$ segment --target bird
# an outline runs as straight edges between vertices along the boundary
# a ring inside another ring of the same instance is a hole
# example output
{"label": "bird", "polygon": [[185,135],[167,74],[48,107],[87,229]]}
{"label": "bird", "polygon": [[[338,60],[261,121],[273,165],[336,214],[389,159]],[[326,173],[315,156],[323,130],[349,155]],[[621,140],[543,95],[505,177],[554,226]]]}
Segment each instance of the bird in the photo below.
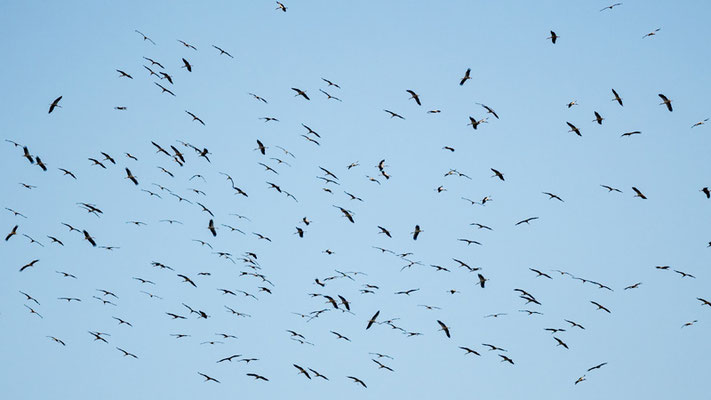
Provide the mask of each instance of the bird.
{"label": "bird", "polygon": [[55,109],[56,108],[61,108],[58,103],[62,98],[64,96],[59,96],[51,103],[48,113],[52,113]]}
{"label": "bird", "polygon": [[287,7],[282,3],[278,1],[276,1],[276,2],[278,6],[276,9],[276,10],[280,10],[284,12],[288,11],[287,10]]}
{"label": "bird", "polygon": [[405,118],[399,114],[389,110],[385,109],[384,110],[382,110],[391,115],[391,119],[392,118],[396,117],[401,119],[404,120]]}
{"label": "bird", "polygon": [[613,187],[612,187],[608,185],[599,185],[602,187],[609,190],[607,191],[609,192],[613,192],[613,191],[617,192],[622,193],[622,191]]}
{"label": "bird", "polygon": [[636,193],[634,197],[640,197],[642,199],[647,199],[647,198],[640,190],[635,187],[632,187],[632,190]]}
{"label": "bird", "polygon": [[479,283],[481,287],[481,288],[485,288],[485,282],[488,281],[483,275],[479,273],[478,275]]}
{"label": "bird", "polygon": [[623,4],[618,2],[611,5],[607,6],[600,10],[600,12],[601,12],[608,9],[612,10],[613,8],[617,6],[621,5]]}
{"label": "bird", "polygon": [[437,320],[437,322],[440,326],[441,328],[440,330],[444,331],[445,335],[449,338],[451,338],[449,327],[439,320]]}
{"label": "bird", "polygon": [[138,359],[138,357],[137,356],[122,349],[118,347],[115,348],[117,349],[123,353],[124,357],[127,356],[134,357],[132,358]]}
{"label": "bird", "polygon": [[551,39],[553,45],[554,44],[555,44],[557,40],[560,36],[555,33],[555,32],[551,30],[550,33],[551,36],[550,36],[545,39]]}
{"label": "bird", "polygon": [[654,36],[657,35],[655,34],[661,30],[661,28],[657,28],[657,29],[644,35],[643,38]]}
{"label": "bird", "polygon": [[156,43],[147,36],[141,32],[137,30],[134,30],[134,31],[142,36],[144,41],[146,41],[146,40],[150,42],[154,45],[156,45]]}
{"label": "bird", "polygon": [[269,381],[269,379],[263,376],[253,373],[248,373],[245,375],[255,378],[255,380],[258,380]]}
{"label": "bird", "polygon": [[623,102],[622,99],[615,90],[614,88],[612,89],[611,89],[614,96],[615,97],[611,100],[613,101],[617,101],[620,106],[623,106]]}
{"label": "bird", "polygon": [[589,301],[596,306],[597,306],[597,309],[600,310],[606,311],[607,313],[611,313],[611,311],[605,307],[594,301]]}
{"label": "bird", "polygon": [[299,374],[303,374],[306,378],[311,379],[311,377],[305,369],[300,366],[296,364],[292,364],[298,371],[299,369]]}
{"label": "bird", "polygon": [[528,224],[530,224],[530,221],[538,219],[540,217],[530,217],[516,223],[515,226],[525,223]]}
{"label": "bird", "polygon": [[224,54],[231,58],[234,58],[231,54],[219,47],[214,45],[211,46],[219,51],[220,51],[220,55]]}
{"label": "bird", "polygon": [[556,337],[552,337],[559,343],[555,346],[562,346],[566,349],[569,349],[568,345],[560,339]]}
{"label": "bird", "polygon": [[421,226],[417,225],[416,224],[415,229],[413,232],[410,233],[413,235],[413,240],[417,240],[418,237],[420,233],[425,232],[419,227]]}
{"label": "bird", "polygon": [[131,172],[128,168],[125,168],[126,174],[127,174],[126,178],[131,180],[135,185],[137,185],[139,184],[137,179]]}
{"label": "bird", "polygon": [[692,125],[691,128],[692,128],[703,125],[710,120],[707,118],[702,121],[697,122]]}
{"label": "bird", "polygon": [[607,365],[607,362],[603,362],[603,363],[596,365],[588,369],[587,372],[589,372],[595,369],[599,369],[604,366]]}
{"label": "bird", "polygon": [[711,192],[708,187],[705,187],[700,190],[707,198],[707,199],[711,198]]}
{"label": "bird", "polygon": [[19,225],[15,225],[9,234],[5,237],[5,241],[8,241],[11,237],[16,235]]}
{"label": "bird", "polygon": [[495,111],[493,109],[486,105],[481,103],[475,103],[482,106],[487,112],[488,113],[492,114],[496,119],[499,119],[499,117]]}
{"label": "bird", "polygon": [[220,381],[207,375],[200,372],[198,372],[198,374],[205,378],[205,382],[212,381],[217,382],[215,383],[220,383]]}
{"label": "bird", "polygon": [[571,129],[567,132],[573,132],[579,136],[582,136],[580,130],[574,125],[569,122],[566,122],[566,123]]}
{"label": "bird", "polygon": [[118,71],[120,75],[119,77],[125,77],[131,79],[133,79],[133,77],[129,74],[121,70],[116,69],[117,73]]}
{"label": "bird", "polygon": [[466,83],[467,80],[472,79],[470,75],[471,71],[471,68],[468,68],[465,72],[464,77],[461,78],[459,85],[462,86]]}
{"label": "bird", "polygon": [[322,80],[328,84],[328,86],[333,86],[340,89],[340,86],[327,79],[323,78],[321,78]]}
{"label": "bird", "polygon": [[602,125],[602,121],[605,119],[596,111],[594,111],[595,119],[594,118],[593,122],[597,122],[600,125]]}
{"label": "bird", "polygon": [[549,200],[551,199],[555,199],[560,201],[563,202],[565,202],[559,196],[549,192],[541,192],[544,194],[548,196],[549,196]]}
{"label": "bird", "polygon": [[190,284],[194,287],[197,287],[195,283],[188,277],[182,274],[177,274],[177,276],[183,279],[183,282],[186,282]]}
{"label": "bird", "polygon": [[657,95],[662,99],[662,103],[659,104],[662,105],[666,105],[667,108],[671,113],[673,110],[671,103],[672,101],[665,96],[665,95],[660,93],[660,94]]}
{"label": "bird", "polygon": [[405,91],[411,95],[410,99],[414,99],[416,103],[420,106],[421,106],[421,102],[418,95],[413,91],[408,89],[408,90]]}
{"label": "bird", "polygon": [[184,58],[182,58],[183,63],[183,67],[182,65],[181,68],[185,68],[190,72],[192,72],[192,65]]}
{"label": "bird", "polygon": [[360,379],[356,377],[352,376],[347,376],[347,378],[351,379],[355,383],[357,383],[361,385],[365,388],[367,388],[366,384]]}
{"label": "bird", "polygon": [[367,324],[366,329],[367,331],[376,321],[376,320],[380,313],[380,310],[378,310],[370,319]]}
{"label": "bird", "polygon": [[501,172],[495,169],[491,168],[490,168],[493,173],[494,171],[494,175],[491,176],[494,177],[498,177],[501,181],[505,181],[504,176]]}
{"label": "bird", "polygon": [[297,93],[295,96],[301,96],[305,98],[306,100],[310,100],[311,99],[307,96],[306,92],[300,89],[296,88],[290,88],[293,90]]}
{"label": "bird", "polygon": [[203,125],[204,127],[205,125],[205,123],[201,119],[191,112],[186,110],[185,111],[186,113],[191,116],[193,121],[197,121]]}
{"label": "bird", "polygon": [[629,131],[631,132],[626,132],[621,135],[621,137],[627,137],[638,134],[641,134],[641,131]]}

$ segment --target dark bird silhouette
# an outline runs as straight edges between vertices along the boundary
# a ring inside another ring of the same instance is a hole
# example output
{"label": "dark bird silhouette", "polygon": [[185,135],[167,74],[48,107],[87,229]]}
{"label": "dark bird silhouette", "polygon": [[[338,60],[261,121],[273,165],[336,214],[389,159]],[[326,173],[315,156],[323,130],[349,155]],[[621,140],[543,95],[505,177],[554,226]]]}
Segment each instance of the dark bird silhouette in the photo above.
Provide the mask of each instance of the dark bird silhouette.
{"label": "dark bird silhouette", "polygon": [[201,119],[191,112],[185,110],[186,113],[191,116],[193,121],[197,121],[203,125],[204,127],[205,125],[205,123]]}
{"label": "dark bird silhouette", "polygon": [[94,247],[98,246],[97,245],[93,237],[85,230],[83,230],[84,238],[84,240],[86,240]]}
{"label": "dark bird silhouette", "polygon": [[146,41],[146,40],[150,42],[154,45],[156,45],[156,43],[146,35],[141,32],[137,30],[134,30],[134,31],[142,36],[144,41]]}
{"label": "dark bird silhouette", "polygon": [[292,364],[298,371],[299,369],[299,374],[301,374],[305,375],[306,378],[311,379],[311,377],[305,369],[300,366],[296,364]]}
{"label": "dark bird silhouette", "polygon": [[215,383],[220,383],[220,381],[207,375],[200,372],[197,373],[205,378],[205,382],[212,381],[217,382]]}
{"label": "dark bird silhouette", "polygon": [[380,310],[378,310],[371,318],[368,322],[366,328],[366,330],[370,328],[376,321],[376,320],[380,313]]}
{"label": "dark bird silhouette", "polygon": [[566,122],[566,123],[571,129],[567,132],[573,132],[577,134],[578,136],[582,136],[580,130],[574,125],[569,122]]}
{"label": "dark bird silhouette", "polygon": [[224,54],[231,58],[234,58],[231,54],[217,46],[213,45],[211,46],[219,51],[220,51],[220,55]]}
{"label": "dark bird silhouette", "polygon": [[127,172],[127,176],[126,178],[131,180],[135,185],[138,185],[138,181],[136,177],[133,175],[132,175],[131,171],[127,168],[125,168],[126,174]]}
{"label": "dark bird silhouette", "polygon": [[405,118],[399,114],[386,109],[382,110],[384,111],[389,114],[390,114],[391,118],[392,118],[396,117],[401,119],[404,120]]}
{"label": "dark bird silhouette", "polygon": [[604,363],[599,364],[588,369],[587,372],[589,372],[595,369],[599,369],[604,366],[607,365],[607,362],[602,362]]}
{"label": "dark bird silhouette", "polygon": [[346,377],[354,381],[354,383],[357,383],[361,385],[365,388],[367,388],[366,384],[360,379],[356,377],[350,376],[348,376]]}
{"label": "dark bird silhouette", "polygon": [[647,199],[647,197],[639,190],[635,187],[632,187],[633,191],[636,193],[634,197],[640,197],[642,199]]}
{"label": "dark bird silhouette", "polygon": [[551,40],[554,45],[559,37],[555,32],[551,30],[550,32],[551,36],[550,36],[545,39],[551,39]]}
{"label": "dark bird silhouette", "polygon": [[302,90],[297,88],[290,88],[293,90],[297,93],[295,96],[301,96],[305,98],[306,100],[310,100],[310,99],[305,92],[305,91]]}
{"label": "dark bird silhouette", "polygon": [[592,304],[596,305],[598,310],[602,310],[608,312],[606,313],[611,313],[611,311],[605,307],[594,301],[590,301]]}
{"label": "dark bird silhouette", "polygon": [[62,98],[64,96],[60,96],[54,100],[50,105],[48,113],[52,113],[53,112],[55,108],[61,108],[58,103]]}
{"label": "dark bird silhouette", "polygon": [[416,103],[420,106],[421,106],[421,102],[418,95],[413,91],[408,89],[408,90],[405,91],[411,95],[410,99],[414,99]]}
{"label": "dark bird silhouette", "polygon": [[666,95],[660,93],[660,94],[657,95],[662,99],[662,103],[659,104],[662,105],[666,105],[667,108],[671,113],[673,110],[671,102],[673,102],[665,96]]}
{"label": "dark bird silhouette", "polygon": [[183,64],[185,65],[181,66],[181,68],[185,68],[190,72],[192,72],[192,65],[184,58],[182,58]]}
{"label": "dark bird silhouette", "polygon": [[425,232],[419,227],[421,226],[417,225],[416,224],[415,229],[411,234],[413,234],[413,240],[417,240],[418,237],[420,233]]}
{"label": "dark bird silhouette", "polygon": [[7,241],[13,236],[17,234],[17,232],[19,225],[15,225],[9,234],[5,237],[5,241]]}
{"label": "dark bird silhouette", "polygon": [[494,175],[491,176],[493,177],[497,177],[502,181],[504,181],[504,175],[499,171],[495,169],[491,168],[490,168],[493,173],[494,171]]}
{"label": "dark bird silhouette", "polygon": [[440,330],[444,331],[444,332],[448,338],[451,338],[449,327],[446,326],[442,321],[438,320],[437,319],[437,323],[441,326],[441,329]]}
{"label": "dark bird silhouette", "polygon": [[617,101],[620,106],[623,106],[623,102],[622,99],[615,90],[614,88],[612,89],[611,89],[614,96],[615,97],[611,100],[613,101]]}
{"label": "dark bird silhouette", "polygon": [[468,68],[465,72],[464,76],[461,79],[459,84],[462,86],[466,83],[467,80],[472,79],[470,75],[471,73],[471,68]]}

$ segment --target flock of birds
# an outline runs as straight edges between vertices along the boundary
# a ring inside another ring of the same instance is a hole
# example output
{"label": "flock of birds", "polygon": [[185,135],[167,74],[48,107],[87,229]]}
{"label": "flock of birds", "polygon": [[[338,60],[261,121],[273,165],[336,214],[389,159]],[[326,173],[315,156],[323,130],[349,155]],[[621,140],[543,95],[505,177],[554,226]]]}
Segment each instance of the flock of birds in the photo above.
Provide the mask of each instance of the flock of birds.
{"label": "flock of birds", "polygon": [[[173,320],[206,320],[219,313],[247,319],[252,316],[239,308],[246,300],[256,301],[290,282],[279,282],[278,273],[260,263],[261,254],[250,250],[239,253],[214,249],[212,240],[219,236],[235,234],[278,248],[267,234],[250,230],[251,217],[207,206],[208,202],[226,204],[208,195],[199,185],[211,179],[223,179],[225,188],[244,201],[250,201],[253,195],[230,173],[211,170],[211,157],[221,157],[222,151],[180,140],[173,143],[148,142],[142,152],[153,151],[154,156],[139,159],[130,151],[115,149],[85,155],[86,166],[77,171],[61,167],[63,154],[36,154],[31,145],[8,139],[18,158],[6,162],[12,168],[35,168],[43,173],[89,185],[81,179],[88,169],[119,170],[127,184],[125,191],[134,188],[145,195],[145,201],[159,201],[167,209],[176,204],[187,207],[179,211],[203,219],[202,234],[184,239],[180,246],[193,245],[218,258],[241,266],[237,280],[221,277],[214,290],[227,305],[210,299],[210,307],[196,307],[177,299],[164,298],[159,295],[161,286],[186,285],[186,290],[213,283],[208,278],[217,271],[207,263],[198,272],[152,259],[145,259],[158,273],[152,280],[141,276],[126,276],[135,282],[135,293],[146,296],[145,301],[166,301],[164,317]],[[344,313],[360,321],[362,332],[327,331],[337,341],[350,342],[376,328],[388,328],[405,336],[440,335],[466,356],[483,357],[491,351],[503,365],[516,366],[516,355],[498,344],[484,343],[478,345],[457,342],[456,322],[433,316],[430,325],[414,329],[399,322],[401,315],[382,315],[380,309],[358,310],[359,297],[329,290],[336,281],[348,283],[347,292],[364,296],[382,293],[382,286],[369,280],[368,271],[336,271],[333,275],[312,277],[313,292],[309,293],[316,309],[294,313],[302,326],[315,319]],[[56,225],[43,226],[31,216],[19,211],[21,204],[4,207],[16,221],[6,228],[5,248],[24,253],[38,245],[51,251],[68,251],[84,254],[84,246],[110,251],[132,251],[106,242],[93,234],[92,224],[81,225],[62,221]],[[18,307],[25,306],[29,318],[44,319],[43,304],[48,301],[75,303],[94,301],[106,306],[106,315],[116,326],[105,325],[101,330],[86,329],[86,339],[112,346],[120,356],[139,360],[142,356],[111,340],[110,329],[132,328],[131,310],[120,307],[120,295],[98,287],[89,298],[71,295],[53,299],[18,286]],[[189,59],[199,49],[189,42],[177,40],[176,46],[189,54],[175,59],[183,72],[169,70],[171,63],[145,56],[138,67],[143,75],[116,68],[118,78],[153,83],[161,95],[180,96],[178,73],[199,74]],[[332,210],[316,217],[316,221],[343,219],[346,224],[369,223],[358,219],[350,204],[366,204],[362,198],[346,189],[340,176],[360,167],[358,161],[328,168],[318,165],[320,189],[335,199]],[[274,183],[281,171],[303,161],[280,143],[268,143],[262,138],[254,138],[254,153],[259,155],[265,183],[261,189],[251,189],[299,203],[299,199],[282,183]],[[484,269],[457,257],[431,264],[424,262],[414,254],[374,245],[371,250],[402,264],[401,271],[428,268],[444,274],[461,270],[471,274],[475,286],[486,291],[489,279]],[[548,271],[531,267],[532,288],[510,288],[521,303],[520,313],[531,318],[544,314],[546,307],[534,293],[537,280],[570,279],[592,285],[607,293],[617,289],[608,284],[578,276],[563,270]],[[15,270],[24,276],[17,283],[24,286],[34,279],[50,279],[51,273],[62,279],[81,280],[81,272],[45,269],[50,262],[46,257],[32,258]],[[348,380],[363,388],[369,387],[364,373],[336,376],[297,361],[282,362],[308,380]],[[551,334],[551,345],[567,350],[572,348],[564,334],[571,330],[587,330],[581,321],[562,318],[559,326],[541,328]],[[328,101],[345,102],[337,80],[323,78],[318,92]],[[377,174],[365,176],[375,190],[393,179],[383,158],[373,166]],[[376,371],[393,372],[394,355],[374,351],[368,354]],[[195,371],[196,379],[218,384],[227,378],[219,370],[206,364]],[[492,107],[477,102],[488,118],[467,117],[473,131],[500,117]],[[76,198],[76,206],[99,221],[105,215],[105,206]],[[239,361],[248,367],[261,364],[253,355],[228,354],[214,361],[217,365]],[[302,122],[304,143],[318,150],[323,143],[323,135]],[[72,102],[60,95],[48,104],[48,114],[72,113]],[[294,234],[301,240],[307,237],[312,220],[307,216],[294,216]],[[384,242],[404,233],[373,223],[373,237]],[[284,332],[284,338],[306,346],[315,344],[297,327]],[[59,346],[83,346],[52,334],[52,326],[46,325],[42,334]],[[583,383],[593,371],[607,366],[607,362],[599,362],[576,375],[571,384]],[[255,368],[245,370],[244,375],[258,381],[270,382],[268,371]],[[613,309],[602,300],[593,299],[587,312],[614,313]],[[427,240],[426,228],[413,221],[410,237],[412,241]],[[216,333],[220,340],[206,339],[200,343],[209,345],[230,343],[238,337],[230,333]],[[285,88],[299,101],[310,102],[313,95],[302,88]],[[146,180],[147,163],[164,163],[157,168],[161,180]],[[469,67],[461,76],[450,77],[453,85],[465,86],[473,75]],[[418,110],[423,104],[420,94],[411,89],[402,89]],[[672,271],[682,278],[695,279],[694,274],[661,264],[655,269]],[[494,200],[490,195],[480,199],[460,198],[471,206],[483,206]],[[394,291],[395,296],[417,297],[425,287]],[[190,110],[183,110],[189,121],[205,126],[209,123]],[[600,184],[601,190],[611,194],[627,194],[627,189]],[[660,106],[673,113],[672,99],[659,92]],[[235,58],[226,50],[213,44],[210,49],[217,57]],[[711,307],[711,294],[694,296],[701,307]],[[178,339],[190,338],[189,325],[179,325],[184,331],[169,334]],[[184,223],[177,217],[156,221],[170,228]],[[623,96],[612,87],[610,100],[624,108]],[[531,216],[514,222],[514,226],[535,224],[539,216]],[[572,134],[583,136],[582,128],[570,121],[564,121]],[[505,175],[500,169],[490,168],[491,178],[506,182]],[[417,303],[414,308],[436,313],[441,307]],[[470,176],[452,168],[445,175],[472,180]],[[564,203],[563,195],[542,191],[549,200]],[[641,188],[630,186],[634,198],[648,199]],[[467,238],[455,238],[468,246],[482,246],[480,241]],[[126,223],[140,229],[151,222],[129,219]],[[384,108],[390,119],[406,120],[404,115]],[[248,93],[255,101],[268,107],[269,101],[258,94]],[[482,231],[493,231],[493,227],[476,222],[470,226]],[[157,45],[148,35],[136,30],[142,42]],[[37,185],[20,182],[18,190],[35,190]],[[622,287],[623,292],[639,289],[642,281]],[[603,125],[605,118],[595,110],[593,123]],[[709,187],[695,187],[707,199],[711,197]],[[562,37],[551,30],[549,40],[555,45]],[[265,123],[277,123],[279,118],[261,117]],[[622,138],[639,134],[640,130],[621,133]],[[451,296],[468,290],[460,288],[447,291]],[[337,252],[324,248],[322,256],[329,257]],[[286,6],[278,1],[276,10],[287,12]],[[705,119],[689,125],[696,128],[709,121]],[[177,190],[177,185],[192,184],[188,190]],[[574,99],[565,105],[568,109],[579,105]],[[507,313],[496,313],[485,317],[498,319]],[[124,113],[129,107],[120,104],[114,108]],[[456,152],[454,146],[443,146],[444,152]],[[599,11],[611,10],[623,3],[615,3]],[[694,325],[698,320],[683,323],[682,328]],[[443,185],[434,189],[439,193],[447,190]],[[442,110],[430,109],[427,114],[438,114]],[[655,36],[658,29],[643,36]],[[174,169],[192,171],[178,174]],[[140,275],[136,267],[130,274]],[[67,218],[79,218],[68,212]],[[189,175],[186,183],[180,178]]]}

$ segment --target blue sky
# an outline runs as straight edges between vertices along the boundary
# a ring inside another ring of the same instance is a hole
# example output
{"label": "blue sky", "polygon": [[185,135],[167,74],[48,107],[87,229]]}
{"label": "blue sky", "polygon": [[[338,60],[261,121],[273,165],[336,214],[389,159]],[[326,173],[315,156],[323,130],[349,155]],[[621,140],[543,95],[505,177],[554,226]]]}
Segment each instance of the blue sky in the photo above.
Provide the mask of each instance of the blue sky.
{"label": "blue sky", "polygon": [[[18,233],[0,246],[6,278],[0,281],[0,350],[5,361],[0,380],[6,398],[93,397],[186,398],[240,395],[255,397],[373,398],[427,396],[520,398],[699,397],[708,390],[703,384],[711,310],[695,298],[711,299],[707,272],[710,202],[699,189],[711,185],[706,157],[711,144],[708,125],[690,127],[708,117],[707,2],[626,1],[611,10],[598,11],[613,2],[577,2],[286,2],[286,14],[271,1],[194,3],[190,2],[7,2],[0,6],[2,117],[3,138],[25,145],[49,167],[47,173],[22,158],[22,149],[6,141],[0,148],[2,206],[25,214],[0,213],[2,234],[18,225]],[[331,308],[324,298],[311,293],[347,298],[353,314],[331,310],[310,321],[295,314]],[[239,272],[255,272],[238,259],[246,252],[256,252],[261,271],[275,286]],[[211,216],[154,185],[211,209],[218,232],[214,239],[206,227]],[[60,223],[87,230],[101,246],[118,246],[114,251],[94,247]],[[186,154],[183,167],[151,146],[151,141]],[[385,324],[364,327],[378,309],[381,320],[422,335],[409,337]],[[319,371],[330,380],[305,379],[292,364]],[[482,290],[475,274],[458,267],[455,258],[466,262],[489,280]],[[143,65],[171,74],[174,84],[151,77]],[[395,359],[378,359],[395,371],[379,370],[370,352],[386,353]],[[77,202],[93,203],[104,212],[99,218],[78,207]],[[209,149],[210,163],[178,140]],[[318,146],[304,139],[304,123],[320,135]],[[526,304],[515,289],[530,291],[542,305]],[[228,174],[250,197],[237,196],[221,172]],[[92,167],[89,157],[103,160],[104,151],[118,163]],[[339,185],[324,183],[320,166],[336,174]],[[223,295],[218,289],[243,290],[259,298]],[[413,253],[407,261],[372,246]],[[287,329],[301,333],[314,346],[291,340]],[[324,281],[337,270],[364,274]],[[660,104],[659,92],[672,99],[673,113]],[[207,312],[209,319],[199,319],[181,304]],[[297,202],[269,187],[268,181],[296,196]],[[106,343],[95,341],[88,331],[107,332]],[[473,131],[468,116],[489,121]],[[61,94],[60,108],[47,115],[49,104]],[[383,159],[391,179],[384,179],[376,166]],[[612,101],[612,87],[623,97],[624,108]],[[488,104],[501,117],[497,120],[476,103]],[[125,178],[125,167],[138,177],[138,187]],[[252,315],[248,319],[231,315],[224,306]],[[352,225],[334,205],[353,211]],[[451,339],[439,330],[438,319],[450,326]],[[494,199],[483,206],[466,202],[487,196]],[[604,283],[611,292],[570,276]],[[549,273],[553,280],[535,276],[529,267]],[[581,129],[582,138],[568,131],[567,121]],[[422,106],[409,99],[408,88],[419,94]],[[246,373],[263,374],[270,382],[254,381]],[[374,294],[361,294],[367,283],[379,287]],[[162,262],[176,271],[155,269],[150,262]],[[267,147],[265,156],[254,150],[258,139]],[[211,252],[231,252],[236,264]],[[488,351],[483,342],[502,347],[508,352]],[[466,355],[458,346],[471,347],[482,355]],[[186,110],[205,120],[205,127],[190,119]],[[492,177],[491,167],[504,173],[505,182]],[[311,101],[296,96],[293,87],[305,90]],[[561,36],[554,45],[547,38],[551,29]],[[548,199],[542,192],[557,193],[565,202]],[[171,320],[165,312],[184,315],[188,320]],[[18,268],[35,259],[41,261],[20,273]],[[467,67],[473,79],[458,85]],[[444,176],[452,168],[470,177]],[[197,287],[182,282],[177,273],[190,277]],[[392,239],[378,233],[378,225],[390,230]],[[144,41],[134,29],[147,34],[157,45]],[[605,118],[602,125],[593,122],[595,110]],[[58,167],[72,171],[78,179],[63,176]],[[166,68],[153,67],[143,57],[153,58]],[[390,118],[384,109],[395,111],[406,119]],[[234,354],[242,355],[232,362],[215,362]],[[193,72],[185,71],[181,57],[192,63]],[[611,314],[596,309],[591,300],[606,306]],[[511,357],[516,365],[501,362],[500,353]],[[345,377],[362,378],[367,390]],[[529,224],[513,225],[527,217],[539,217]],[[222,382],[204,382],[198,371]],[[649,198],[634,198],[633,185]],[[566,318],[584,325],[584,330],[571,327]],[[412,241],[415,224],[425,231]],[[162,94],[156,81],[177,95]],[[346,335],[352,342],[337,339],[330,331]],[[123,357],[117,346],[140,357]],[[58,297],[77,297],[81,302],[64,302]],[[642,134],[621,138],[622,133],[637,130]],[[78,279],[66,278],[54,271],[67,271]],[[220,56],[213,44],[235,57]],[[343,101],[328,100],[319,88]],[[571,348],[556,346],[555,335]],[[120,79],[117,68],[134,77]],[[213,251],[193,240],[209,241]],[[418,288],[409,296],[393,293]],[[118,295],[104,298],[100,288]],[[553,335],[544,328],[567,329]],[[521,309],[542,312],[528,317]],[[363,199],[351,201],[344,190]],[[452,272],[434,271],[433,263]],[[608,193],[603,184],[622,190]],[[481,242],[467,246],[460,238]],[[341,86],[328,87],[323,77]],[[114,316],[134,325],[119,325]]]}

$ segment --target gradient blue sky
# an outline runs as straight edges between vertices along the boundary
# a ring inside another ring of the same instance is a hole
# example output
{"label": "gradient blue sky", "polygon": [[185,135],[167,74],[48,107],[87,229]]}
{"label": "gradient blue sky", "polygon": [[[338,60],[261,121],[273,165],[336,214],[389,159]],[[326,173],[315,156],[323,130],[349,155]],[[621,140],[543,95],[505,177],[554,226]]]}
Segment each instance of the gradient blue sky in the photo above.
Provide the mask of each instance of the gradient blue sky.
{"label": "gradient blue sky", "polygon": [[[612,10],[598,11],[614,2],[592,1],[411,2],[288,1],[285,14],[271,1],[233,2],[5,2],[0,5],[2,137],[26,145],[48,165],[48,173],[22,159],[22,150],[6,142],[0,148],[2,206],[22,212],[27,219],[0,212],[2,235],[19,225],[18,235],[0,245],[5,278],[0,281],[0,387],[5,398],[213,398],[235,395],[254,398],[420,398],[446,395],[451,398],[701,398],[706,392],[710,309],[695,298],[711,299],[708,270],[711,202],[698,190],[711,185],[709,125],[690,128],[709,114],[708,2],[627,1]],[[262,281],[238,274],[249,269],[220,258],[191,239],[209,240],[215,251],[256,252],[263,273],[274,283],[272,295],[257,292]],[[342,295],[352,303],[353,315],[332,310],[309,322],[295,314],[331,307],[308,293]],[[175,97],[159,93],[142,57],[157,59],[174,78]],[[151,183],[159,184],[214,211],[219,235],[213,239],[206,227],[210,217],[197,206],[179,201]],[[376,310],[405,329],[423,334],[410,338],[384,324],[363,330]],[[183,150],[188,161],[183,168],[154,150],[151,141]],[[172,321],[165,312],[189,315],[182,302],[208,313],[209,319]],[[90,231],[100,245],[121,247],[111,252],[91,246],[62,222]],[[479,267],[488,280],[485,290],[452,257]],[[401,271],[408,262],[371,246],[414,253],[409,259],[423,263]],[[481,343],[503,346],[516,365],[504,363]],[[553,272],[553,268],[609,285],[613,292]],[[329,381],[301,377],[292,363],[320,371]],[[523,288],[536,296],[543,306],[525,305],[513,288]],[[338,270],[368,274],[314,285]],[[395,372],[378,369],[369,352],[389,353],[395,360],[381,360]],[[341,178],[327,194],[319,165]],[[321,134],[320,147],[304,140],[302,122]],[[175,140],[210,149],[210,164]],[[103,151],[117,160],[105,170],[90,164]],[[259,300],[220,294],[217,287],[256,293]],[[76,202],[94,203],[105,212],[100,219],[77,207]],[[215,361],[234,354],[260,359],[248,364]],[[221,172],[229,173],[249,197],[236,196]],[[114,292],[116,306],[101,304],[99,288]],[[563,350],[544,328],[566,328],[556,335],[571,347]],[[653,268],[658,264],[695,275],[696,280]],[[313,347],[290,340],[287,328],[303,334]],[[490,119],[475,131],[467,125],[469,116]],[[267,180],[294,194],[298,203],[268,187]],[[334,204],[354,211],[355,224],[348,223]],[[375,166],[384,158],[392,179],[386,181]],[[94,341],[88,331],[108,332],[108,344]],[[673,113],[660,105],[659,92],[673,100]],[[451,326],[451,340],[438,331],[437,319]],[[226,312],[225,305],[253,316],[239,319]],[[502,119],[491,118],[476,102],[490,105]],[[292,86],[306,90],[312,101],[293,96]],[[141,181],[138,188],[125,178],[125,166]],[[61,108],[48,115],[48,105],[61,94]],[[422,107],[408,99],[407,88],[420,94]],[[376,294],[360,294],[364,284],[379,285]],[[268,147],[266,157],[254,150],[258,138]],[[473,78],[460,88],[458,81],[469,67]],[[612,87],[624,98],[624,108],[612,101]],[[176,272],[152,268],[152,260],[170,265]],[[351,374],[367,382],[367,390],[345,378]],[[530,267],[550,273],[553,279],[536,278]],[[182,283],[177,272],[193,278],[198,288]],[[569,132],[566,120],[581,128],[582,138]],[[505,173],[505,183],[491,177],[491,167]],[[185,109],[204,119],[206,127],[191,121]],[[424,231],[415,242],[409,234],[418,223]],[[463,200],[493,197],[484,207]],[[472,347],[483,356],[464,355],[459,346]],[[606,305],[613,313],[596,311],[590,300]],[[473,178],[443,176],[453,168]],[[184,56],[193,64],[193,73],[180,68]],[[140,359],[124,358],[116,347],[135,353]],[[27,302],[19,290],[33,295],[42,305]],[[407,119],[391,119],[382,109],[396,111]],[[529,225],[513,225],[532,215],[540,218]],[[606,119],[601,127],[592,121],[596,110]],[[549,200],[543,191],[559,194],[566,202]],[[35,258],[41,261],[21,273],[17,269]],[[63,176],[57,168],[73,170],[78,180]],[[561,36],[554,46],[547,38],[551,29]],[[250,371],[270,378],[269,382],[253,381]],[[390,229],[393,239],[378,234],[378,225]],[[198,371],[222,381],[203,383]],[[527,308],[544,313],[529,317],[517,310]],[[66,246],[52,245],[46,235],[57,236]],[[219,224],[230,224],[248,233],[230,232]],[[615,186],[624,193],[608,193],[600,184]],[[473,221],[493,227],[493,232],[474,228]],[[219,55],[213,44],[230,52],[234,59]],[[481,246],[463,244],[459,237],[481,241]],[[586,329],[572,329],[565,319],[580,322]],[[453,272],[437,272],[428,265],[440,264]],[[119,326],[114,316],[130,321],[134,327]],[[157,285],[142,285],[131,277],[150,279]],[[55,270],[70,272],[79,279],[62,278]],[[258,240],[251,232],[266,234],[273,242]],[[298,225],[307,231],[303,240],[294,234]],[[633,198],[632,185],[649,198]],[[81,303],[56,300],[65,296],[81,298]],[[131,74],[134,79],[119,78],[116,68]],[[643,134],[620,139],[622,133],[635,130]],[[168,225],[160,219],[179,219],[183,225]],[[585,370],[604,361],[609,364],[590,373]],[[268,105],[253,99],[248,92],[267,98]],[[192,43],[198,51],[184,48],[177,39]],[[158,44],[143,42],[137,28]],[[344,101],[327,100],[320,88]],[[61,338],[67,346],[56,345],[47,335]],[[219,339],[221,332],[237,335],[238,339]],[[327,88],[322,76],[342,86]],[[420,288],[408,297],[394,292]],[[351,338],[337,341],[331,329]],[[420,303],[442,307],[428,312]],[[350,201],[344,190],[365,201]],[[259,161],[280,173],[265,172]],[[24,233],[45,245],[30,244]],[[25,303],[45,317],[31,315]],[[160,193],[160,200],[138,189]],[[178,341],[171,333],[191,334]],[[27,191],[19,182],[38,186]],[[293,159],[275,146],[291,150]],[[639,281],[639,289],[622,290]],[[141,289],[163,298],[148,298]],[[264,123],[265,115],[281,121]]]}

